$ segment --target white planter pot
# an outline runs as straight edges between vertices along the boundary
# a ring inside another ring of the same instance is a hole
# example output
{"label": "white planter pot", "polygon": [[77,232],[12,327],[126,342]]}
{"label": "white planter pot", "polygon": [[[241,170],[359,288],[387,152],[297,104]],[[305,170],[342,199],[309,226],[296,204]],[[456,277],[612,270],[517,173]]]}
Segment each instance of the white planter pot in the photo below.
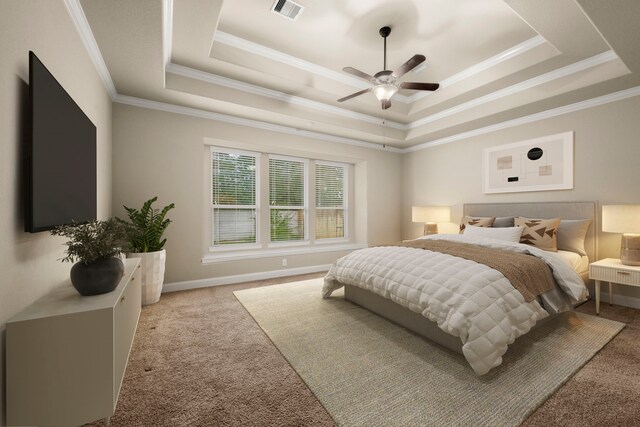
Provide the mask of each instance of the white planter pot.
{"label": "white planter pot", "polygon": [[155,303],[159,301],[164,280],[166,256],[166,250],[143,253],[129,253],[128,258],[141,258],[141,272],[142,306]]}

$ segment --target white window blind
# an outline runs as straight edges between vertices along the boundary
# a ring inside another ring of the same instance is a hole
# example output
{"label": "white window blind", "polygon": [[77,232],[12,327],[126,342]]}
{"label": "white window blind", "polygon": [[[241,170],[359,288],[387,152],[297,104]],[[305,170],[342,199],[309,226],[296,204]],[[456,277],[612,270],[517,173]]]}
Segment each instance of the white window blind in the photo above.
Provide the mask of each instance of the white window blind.
{"label": "white window blind", "polygon": [[316,208],[316,239],[339,238],[345,238],[345,213],[346,177],[346,166],[342,165],[328,164],[317,162],[316,167],[315,180]]}
{"label": "white window blind", "polygon": [[269,157],[269,190],[270,224],[270,241],[274,242],[297,241],[305,240],[305,226],[307,213],[305,183],[306,169],[306,162],[301,160],[277,157]]}
{"label": "white window blind", "polygon": [[212,242],[214,246],[254,243],[258,242],[258,234],[257,173],[258,166],[257,154],[222,150],[211,147],[212,181]]}

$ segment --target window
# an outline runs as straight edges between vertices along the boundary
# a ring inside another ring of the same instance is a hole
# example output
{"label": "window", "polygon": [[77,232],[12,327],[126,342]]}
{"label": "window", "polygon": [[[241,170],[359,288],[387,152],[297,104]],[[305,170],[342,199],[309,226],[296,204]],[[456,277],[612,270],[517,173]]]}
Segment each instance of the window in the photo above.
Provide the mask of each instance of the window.
{"label": "window", "polygon": [[306,241],[306,224],[307,210],[305,181],[307,173],[307,161],[300,159],[296,159],[277,156],[269,156],[269,178],[270,242]]}
{"label": "window", "polygon": [[316,162],[315,181],[315,195],[316,203],[315,207],[316,221],[316,239],[345,238],[345,222],[346,170],[346,165],[333,164],[321,162]]}
{"label": "window", "polygon": [[203,262],[219,262],[304,253],[317,253],[351,249],[362,246],[352,241],[354,237],[349,230],[350,207],[348,194],[350,165],[311,159],[248,151],[212,146],[205,151],[210,167],[209,197],[211,230],[207,232],[205,244],[210,253],[204,255]]}
{"label": "window", "polygon": [[259,215],[257,194],[259,155],[255,153],[222,150],[211,147],[212,189],[211,197],[212,220],[212,240],[213,246],[235,245],[259,243],[258,230]]}

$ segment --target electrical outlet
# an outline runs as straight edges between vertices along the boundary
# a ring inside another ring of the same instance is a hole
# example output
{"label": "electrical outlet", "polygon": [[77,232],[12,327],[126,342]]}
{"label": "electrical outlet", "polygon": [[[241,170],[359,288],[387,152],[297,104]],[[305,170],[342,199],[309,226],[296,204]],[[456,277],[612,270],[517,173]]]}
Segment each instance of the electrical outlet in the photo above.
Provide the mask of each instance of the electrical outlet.
{"label": "electrical outlet", "polygon": [[284,258],[282,260],[282,266],[285,267],[287,266],[287,260],[288,259]]}

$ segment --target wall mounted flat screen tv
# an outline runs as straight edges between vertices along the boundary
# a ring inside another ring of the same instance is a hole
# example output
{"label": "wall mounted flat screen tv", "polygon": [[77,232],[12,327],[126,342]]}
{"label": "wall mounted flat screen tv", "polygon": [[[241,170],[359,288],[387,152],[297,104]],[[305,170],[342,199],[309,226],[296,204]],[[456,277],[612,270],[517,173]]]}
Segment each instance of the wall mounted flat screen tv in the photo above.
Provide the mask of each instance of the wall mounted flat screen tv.
{"label": "wall mounted flat screen tv", "polygon": [[96,219],[97,202],[96,153],[96,127],[33,52],[29,52],[29,131],[30,135],[27,152],[27,176],[29,192],[27,200],[25,228],[29,233],[49,230],[58,225],[69,224],[73,222],[84,222]]}

